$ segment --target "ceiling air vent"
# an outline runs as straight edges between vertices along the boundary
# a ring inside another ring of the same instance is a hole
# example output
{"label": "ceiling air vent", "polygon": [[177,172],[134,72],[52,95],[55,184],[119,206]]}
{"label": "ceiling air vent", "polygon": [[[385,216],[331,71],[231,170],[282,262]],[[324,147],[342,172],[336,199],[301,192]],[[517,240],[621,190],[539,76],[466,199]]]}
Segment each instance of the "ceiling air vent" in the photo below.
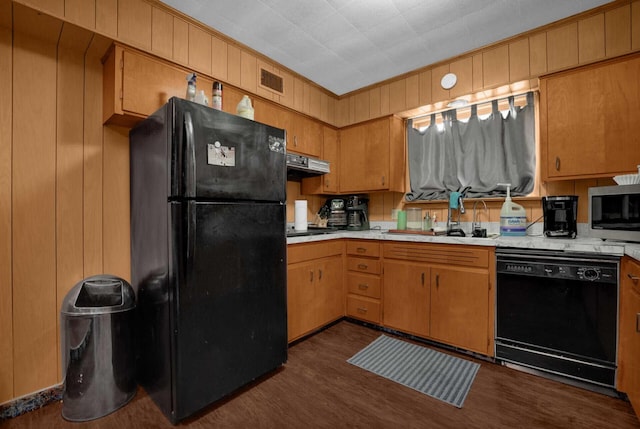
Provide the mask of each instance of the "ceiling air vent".
{"label": "ceiling air vent", "polygon": [[282,77],[266,70],[260,67],[260,86],[266,89],[270,90],[279,94],[283,96],[284,90],[284,82]]}

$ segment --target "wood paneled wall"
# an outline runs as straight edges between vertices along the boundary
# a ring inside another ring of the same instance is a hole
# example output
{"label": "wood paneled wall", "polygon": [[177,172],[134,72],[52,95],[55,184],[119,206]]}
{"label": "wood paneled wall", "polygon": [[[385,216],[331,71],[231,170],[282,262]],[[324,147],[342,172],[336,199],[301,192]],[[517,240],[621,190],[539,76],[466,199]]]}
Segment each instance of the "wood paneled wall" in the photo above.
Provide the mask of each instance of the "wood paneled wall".
{"label": "wood paneled wall", "polygon": [[6,0],[0,1],[0,97],[11,109],[2,109],[0,115],[0,267],[0,403],[60,383],[59,312],[64,295],[81,279],[92,274],[109,273],[130,279],[129,223],[128,130],[102,126],[102,58],[111,41],[81,28]]}
{"label": "wood paneled wall", "polygon": [[[3,107],[0,111],[0,403],[13,398],[13,351],[12,274],[11,194],[12,162],[11,158],[12,132],[12,109]],[[7,0],[0,0],[0,99],[4,106],[10,106],[12,102],[12,81],[11,77],[13,66],[12,56],[11,3]]]}
{"label": "wood paneled wall", "polygon": [[[640,1],[618,1],[593,13],[509,40],[339,98],[327,92],[227,38],[170,11],[154,0],[0,0],[0,99],[8,108],[0,109],[0,403],[59,383],[59,309],[63,296],[81,278],[102,272],[130,278],[128,144],[127,128],[102,127],[102,56],[113,38],[285,105],[326,123],[342,126],[439,102],[472,92],[485,91],[518,81],[535,81],[539,75],[640,49]],[[371,194],[370,210],[371,220],[390,220],[391,208],[402,208],[402,193]],[[257,70],[261,65],[285,77],[285,94],[281,97],[257,87]],[[550,194],[576,193],[584,196],[590,181],[549,183],[545,191]],[[437,82],[449,70],[459,75],[460,83],[450,91],[442,91]],[[296,182],[288,183],[289,202],[303,197]],[[324,201],[324,197],[311,197],[310,219]],[[539,212],[539,201],[526,202],[532,221]],[[487,221],[495,221],[501,202],[494,202]],[[586,220],[586,198],[580,198],[580,221]],[[444,206],[433,205],[444,221]]]}
{"label": "wood paneled wall", "polygon": [[[537,87],[537,78],[544,74],[574,67],[640,50],[640,1],[616,1],[611,4],[587,13],[469,53],[464,55],[343,96],[338,102],[335,126],[340,127],[390,114],[398,114],[405,117],[423,114],[442,107],[452,99],[473,94],[488,98],[499,95],[500,91],[509,91],[508,85],[516,85],[511,90],[525,90]],[[451,90],[443,90],[440,85],[441,78],[450,71],[458,75],[458,82]]]}
{"label": "wood paneled wall", "polygon": [[[225,82],[330,124],[335,123],[335,112],[336,96],[276,63],[210,28],[206,27],[154,0],[17,0],[15,1],[97,33],[169,60],[221,81]],[[284,93],[281,95],[258,86],[259,66],[281,76],[284,82]]]}

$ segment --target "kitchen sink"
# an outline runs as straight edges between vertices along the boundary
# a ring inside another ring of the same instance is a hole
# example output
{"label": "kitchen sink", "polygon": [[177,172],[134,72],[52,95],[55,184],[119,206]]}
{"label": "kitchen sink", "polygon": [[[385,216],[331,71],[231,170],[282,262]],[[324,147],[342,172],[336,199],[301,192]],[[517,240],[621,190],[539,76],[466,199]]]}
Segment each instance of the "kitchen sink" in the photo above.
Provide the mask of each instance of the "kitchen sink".
{"label": "kitchen sink", "polygon": [[318,235],[335,233],[342,231],[336,228],[310,228],[305,231],[300,231],[292,229],[286,229],[286,237],[298,237]]}

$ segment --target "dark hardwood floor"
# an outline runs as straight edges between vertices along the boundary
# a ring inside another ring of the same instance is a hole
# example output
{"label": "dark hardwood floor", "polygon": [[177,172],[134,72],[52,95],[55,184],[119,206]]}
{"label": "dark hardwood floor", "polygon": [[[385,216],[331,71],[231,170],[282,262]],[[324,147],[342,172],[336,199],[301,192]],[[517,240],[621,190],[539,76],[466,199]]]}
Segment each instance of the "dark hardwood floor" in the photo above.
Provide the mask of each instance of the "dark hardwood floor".
{"label": "dark hardwood floor", "polygon": [[[496,428],[640,428],[640,424],[628,402],[479,360],[481,366],[462,408],[457,408],[348,364],[346,360],[382,333],[347,321],[343,321],[291,347],[288,361],[284,368],[260,380],[229,398],[208,408],[179,426],[194,428]],[[84,423],[68,423],[61,416],[61,402],[0,423],[2,429],[51,428],[168,428],[172,427],[143,390],[139,390],[132,402],[107,417]],[[467,359],[476,360],[465,355],[460,356]]]}

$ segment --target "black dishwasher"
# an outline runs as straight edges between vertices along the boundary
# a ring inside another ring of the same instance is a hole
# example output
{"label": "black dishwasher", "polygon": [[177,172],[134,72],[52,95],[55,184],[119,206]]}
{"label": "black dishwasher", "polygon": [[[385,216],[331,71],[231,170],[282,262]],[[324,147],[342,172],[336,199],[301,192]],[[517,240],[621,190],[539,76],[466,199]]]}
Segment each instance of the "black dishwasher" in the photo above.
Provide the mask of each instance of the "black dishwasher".
{"label": "black dishwasher", "polygon": [[495,345],[496,360],[607,387],[615,387],[618,307],[618,285],[619,257],[594,254],[522,249],[500,248],[496,250],[497,272],[496,333]]}

